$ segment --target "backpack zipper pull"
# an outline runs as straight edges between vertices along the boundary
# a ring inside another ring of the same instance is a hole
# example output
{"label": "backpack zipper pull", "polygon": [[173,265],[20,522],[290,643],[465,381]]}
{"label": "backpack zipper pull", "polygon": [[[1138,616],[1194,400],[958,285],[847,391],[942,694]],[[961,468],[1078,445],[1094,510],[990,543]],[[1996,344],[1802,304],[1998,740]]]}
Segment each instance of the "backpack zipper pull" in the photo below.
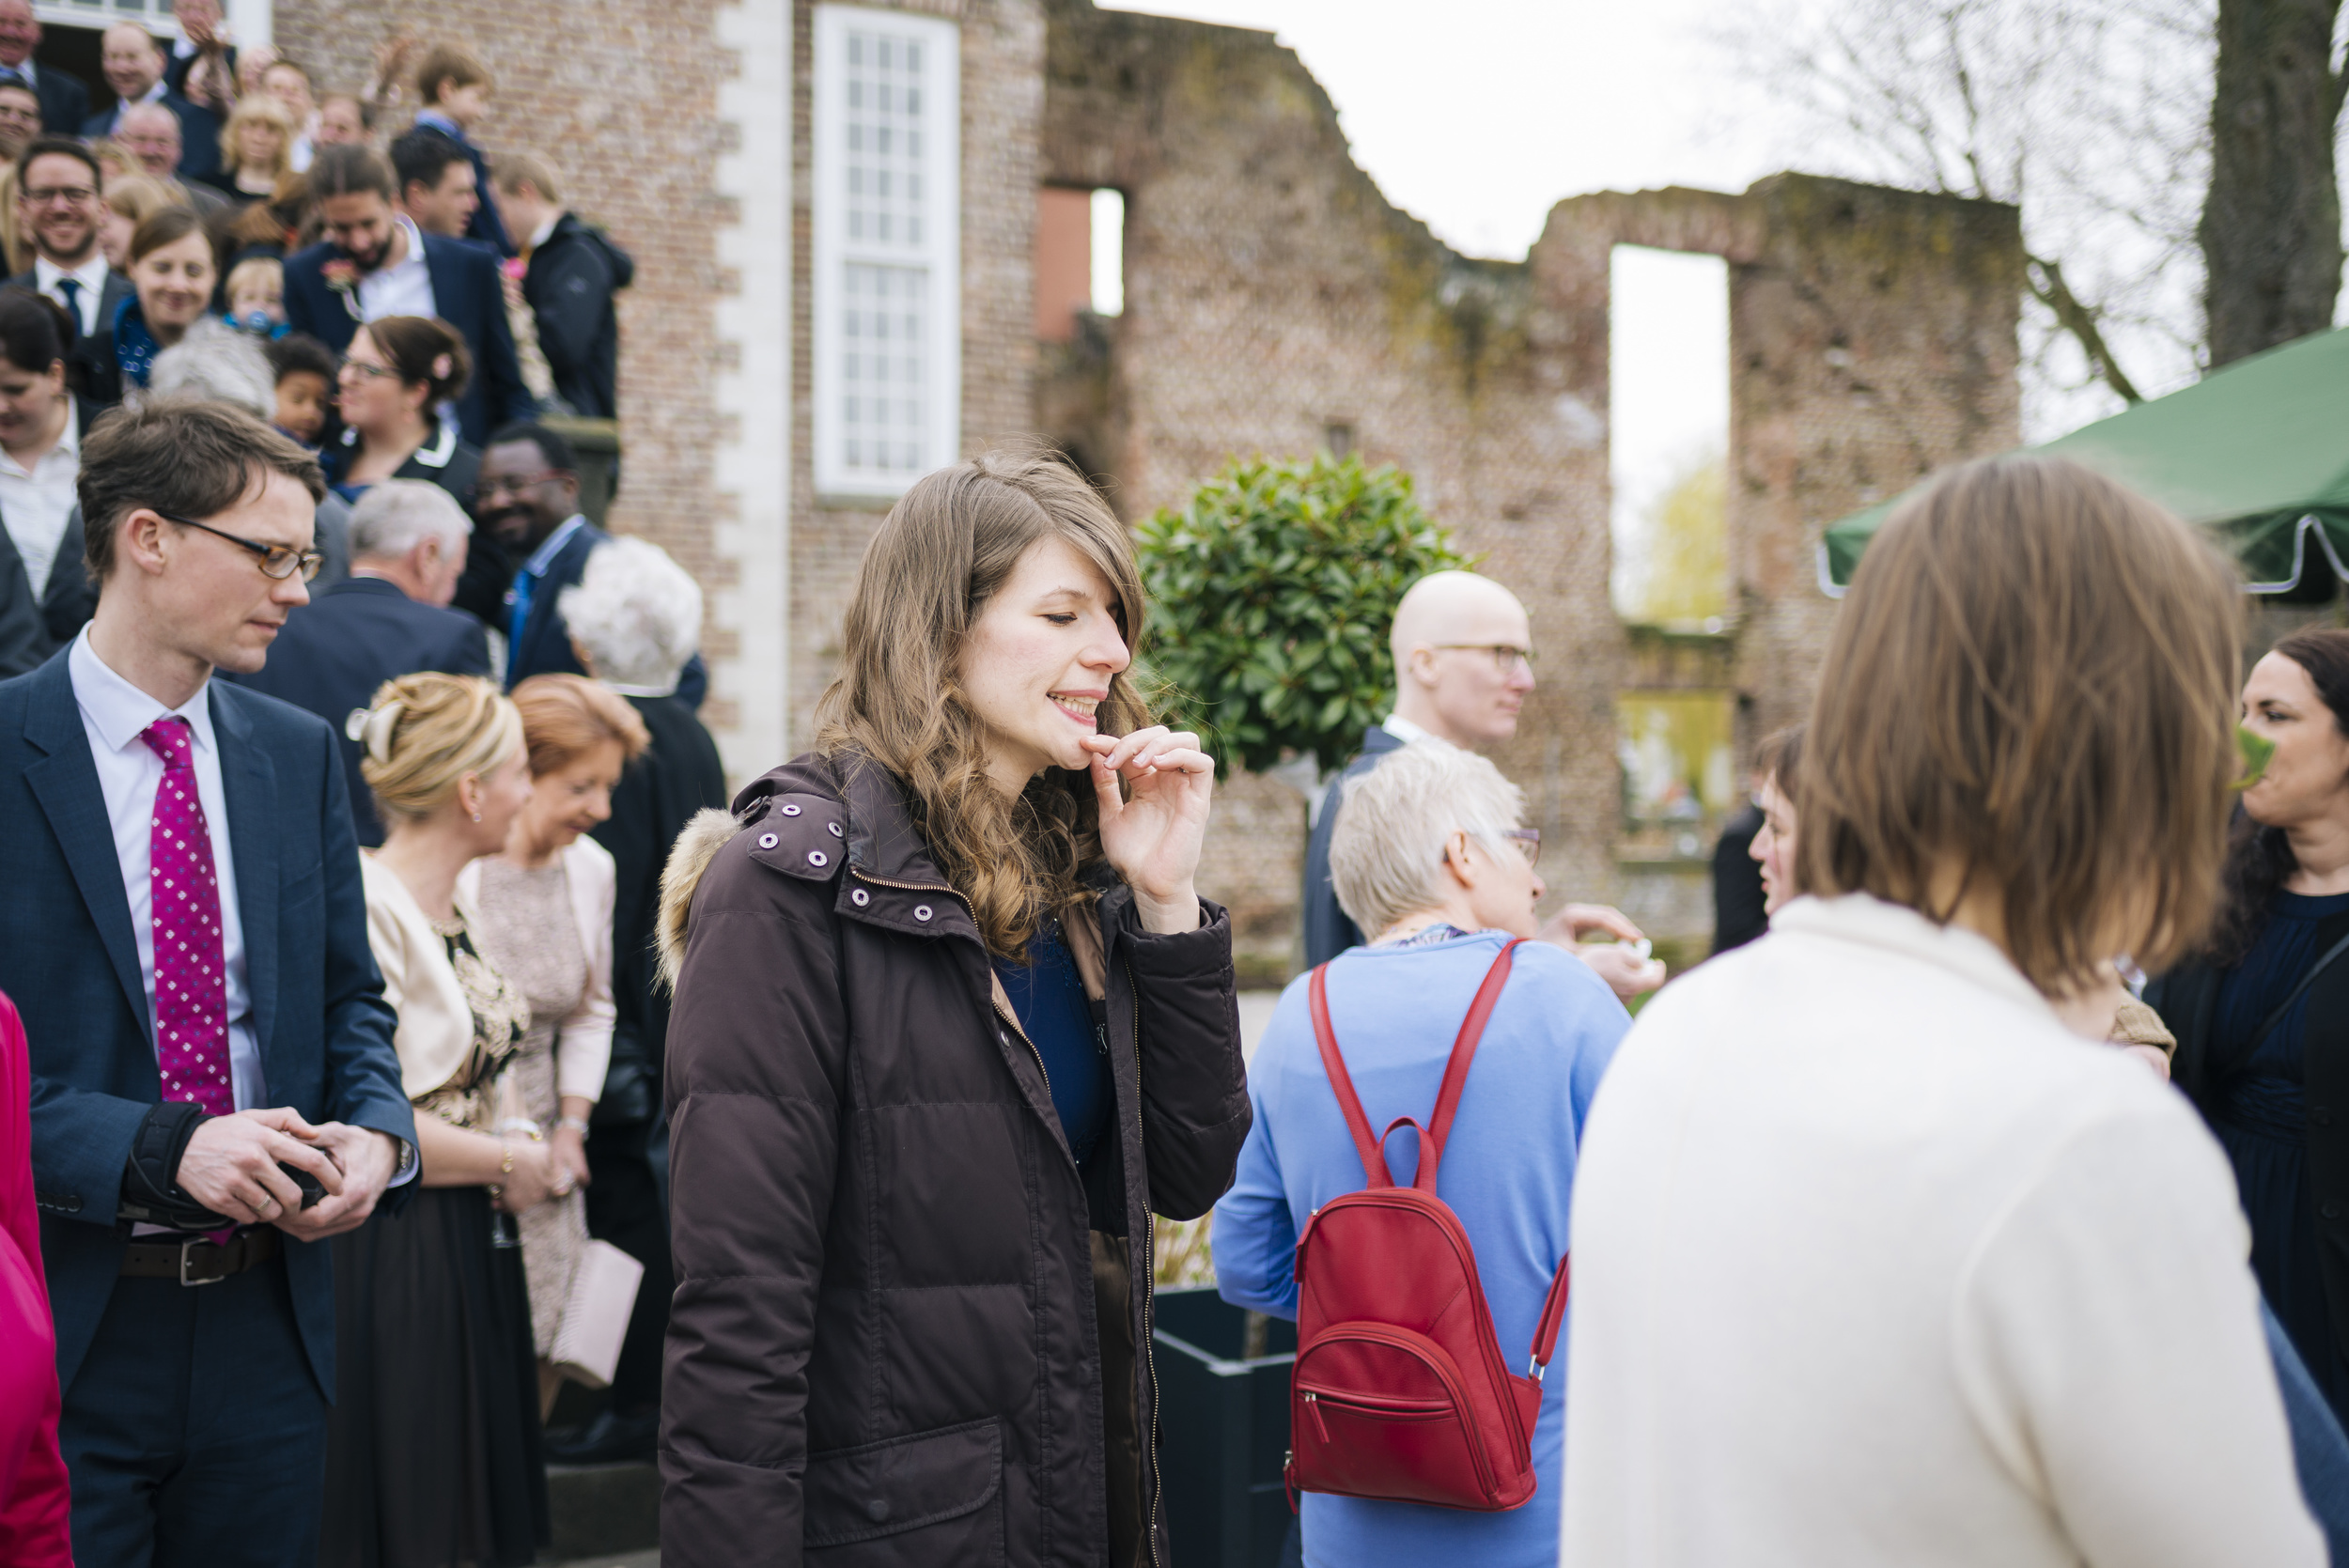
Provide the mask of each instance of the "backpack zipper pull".
{"label": "backpack zipper pull", "polygon": [[1322,1443],[1327,1444],[1330,1442],[1330,1435],[1318,1407],[1317,1396],[1310,1391],[1303,1393],[1303,1401],[1312,1416],[1316,1432]]}

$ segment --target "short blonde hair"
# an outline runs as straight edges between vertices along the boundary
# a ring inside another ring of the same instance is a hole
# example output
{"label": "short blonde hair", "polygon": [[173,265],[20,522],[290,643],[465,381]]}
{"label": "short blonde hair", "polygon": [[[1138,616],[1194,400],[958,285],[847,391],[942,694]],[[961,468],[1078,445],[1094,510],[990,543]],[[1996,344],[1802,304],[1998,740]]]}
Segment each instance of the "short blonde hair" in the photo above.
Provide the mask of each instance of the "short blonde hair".
{"label": "short blonde hair", "polygon": [[219,132],[218,142],[224,171],[232,179],[241,165],[242,157],[237,137],[244,126],[257,120],[266,121],[280,131],[277,152],[269,171],[273,180],[286,175],[291,168],[292,144],[298,132],[289,110],[275,98],[265,93],[249,93],[238,99],[235,106]]}
{"label": "short blonde hair", "polygon": [[527,678],[516,687],[511,700],[521,719],[534,778],[563,769],[583,754],[604,744],[618,744],[624,762],[632,760],[649,745],[649,736],[644,722],[625,698],[592,680],[572,674],[549,674]]}
{"label": "short blonde hair", "polygon": [[555,206],[561,206],[564,200],[559,179],[544,160],[529,152],[514,152],[497,160],[494,171],[494,183],[501,194],[511,194],[526,184],[534,189],[540,200]]}
{"label": "short blonde hair", "polygon": [[1954,468],[1898,508],[1867,551],[1834,628],[1804,738],[1798,804],[1798,884],[1821,896],[1862,892],[1948,924],[1959,899],[1979,893],[1999,906],[2011,959],[2044,994],[2087,983],[2119,951],[2156,973],[2191,949],[2214,915],[2236,753],[2233,735],[2242,617],[2234,572],[2210,543],[2156,504],[2068,459],[2023,453]]}
{"label": "short blonde hair", "polygon": [[414,822],[428,817],[451,800],[465,775],[485,776],[521,752],[524,744],[523,722],[515,706],[493,683],[481,677],[425,672],[397,677],[380,686],[367,710],[352,717],[353,737],[363,745],[362,773],[383,820]]}
{"label": "short blonde hair", "polygon": [[1495,856],[1517,853],[1501,837],[1521,823],[1524,796],[1490,761],[1445,741],[1432,739],[1409,743],[1346,784],[1329,848],[1332,883],[1341,908],[1370,938],[1436,901],[1438,872],[1452,832],[1466,831]]}
{"label": "short blonde hair", "polygon": [[257,286],[264,279],[282,295],[284,283],[283,263],[276,258],[268,256],[252,256],[239,263],[226,274],[222,290],[232,303],[237,295],[250,286]]}

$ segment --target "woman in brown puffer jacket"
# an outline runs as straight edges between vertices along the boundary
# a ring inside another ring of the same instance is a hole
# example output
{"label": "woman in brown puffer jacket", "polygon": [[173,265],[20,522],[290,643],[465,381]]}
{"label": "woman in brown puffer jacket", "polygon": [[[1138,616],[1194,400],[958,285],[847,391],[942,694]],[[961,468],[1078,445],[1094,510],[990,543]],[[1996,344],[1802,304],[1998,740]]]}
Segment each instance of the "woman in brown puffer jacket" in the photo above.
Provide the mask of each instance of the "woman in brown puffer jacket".
{"label": "woman in brown puffer jacket", "polygon": [[817,749],[770,772],[686,831],[664,877],[663,955],[677,987],[667,1060],[676,1267],[661,1440],[664,1568],[722,1565],[1168,1564],[1149,1344],[1153,1215],[1197,1217],[1225,1189],[1249,1123],[1226,914],[1192,890],[1214,771],[1193,737],[1153,725],[1127,674],[1143,599],[1128,534],[1081,479],[1049,455],[988,457],[926,476],[894,507],[869,547],[846,619],[841,674],[822,698]]}

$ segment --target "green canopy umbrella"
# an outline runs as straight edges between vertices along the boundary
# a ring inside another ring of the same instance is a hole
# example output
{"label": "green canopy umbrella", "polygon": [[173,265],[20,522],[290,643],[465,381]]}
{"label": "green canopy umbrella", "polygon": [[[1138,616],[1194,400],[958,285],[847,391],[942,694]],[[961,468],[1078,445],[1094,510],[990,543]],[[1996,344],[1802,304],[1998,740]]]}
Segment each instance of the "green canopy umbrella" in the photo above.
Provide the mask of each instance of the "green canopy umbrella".
{"label": "green canopy umbrella", "polygon": [[[2073,458],[2139,490],[2221,537],[2238,556],[2252,593],[2280,593],[2299,584],[2312,541],[2336,577],[2349,576],[2349,328],[2311,335],[2233,364],[2174,394],[2143,403],[2034,449]],[[1827,528],[1820,551],[1821,586],[1833,597],[1847,586],[1867,544],[1903,497],[1859,513]]]}

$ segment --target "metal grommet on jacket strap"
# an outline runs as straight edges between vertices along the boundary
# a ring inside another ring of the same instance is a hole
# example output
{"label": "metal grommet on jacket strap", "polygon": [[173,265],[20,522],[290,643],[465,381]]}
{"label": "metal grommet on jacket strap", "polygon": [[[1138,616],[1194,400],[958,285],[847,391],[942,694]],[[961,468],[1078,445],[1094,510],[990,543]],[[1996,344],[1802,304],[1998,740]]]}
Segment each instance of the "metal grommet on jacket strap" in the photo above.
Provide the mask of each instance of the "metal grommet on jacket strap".
{"label": "metal grommet on jacket strap", "polygon": [[861,908],[869,904],[870,894],[862,887],[851,890],[850,897],[853,904]]}
{"label": "metal grommet on jacket strap", "polygon": [[772,849],[780,842],[777,834],[770,832],[761,834],[757,841],[758,846],[763,849]]}
{"label": "metal grommet on jacket strap", "polygon": [[822,850],[809,850],[806,856],[807,861],[811,865],[820,868],[826,866],[829,862],[829,858]]}
{"label": "metal grommet on jacket strap", "polygon": [[933,917],[933,911],[930,906],[926,904],[916,906],[912,912],[915,919],[920,922],[927,922]]}
{"label": "metal grommet on jacket strap", "polygon": [[801,815],[802,808],[796,804],[786,802],[780,807],[781,814],[787,816],[796,816]]}
{"label": "metal grommet on jacket strap", "polygon": [[826,825],[830,832],[836,838],[844,837],[843,830],[837,822],[828,822]]}

